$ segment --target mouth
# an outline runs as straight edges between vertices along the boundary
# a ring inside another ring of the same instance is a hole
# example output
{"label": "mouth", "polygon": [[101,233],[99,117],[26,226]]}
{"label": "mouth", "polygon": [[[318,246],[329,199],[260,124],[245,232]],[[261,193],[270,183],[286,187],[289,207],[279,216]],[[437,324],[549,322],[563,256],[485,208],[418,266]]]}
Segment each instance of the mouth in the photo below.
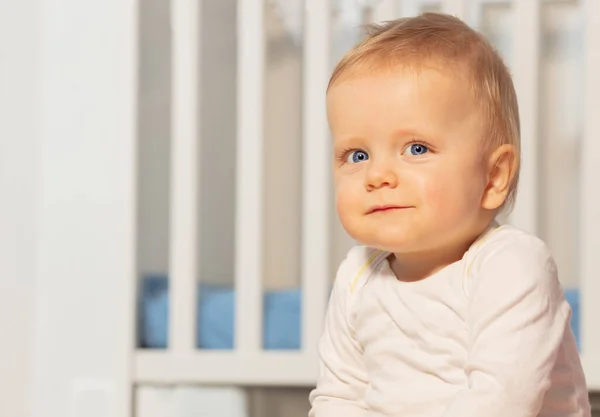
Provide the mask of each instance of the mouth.
{"label": "mouth", "polygon": [[412,207],[408,206],[390,205],[384,205],[382,206],[375,206],[371,208],[367,211],[367,214],[370,214],[380,212],[388,212],[393,211],[404,210]]}

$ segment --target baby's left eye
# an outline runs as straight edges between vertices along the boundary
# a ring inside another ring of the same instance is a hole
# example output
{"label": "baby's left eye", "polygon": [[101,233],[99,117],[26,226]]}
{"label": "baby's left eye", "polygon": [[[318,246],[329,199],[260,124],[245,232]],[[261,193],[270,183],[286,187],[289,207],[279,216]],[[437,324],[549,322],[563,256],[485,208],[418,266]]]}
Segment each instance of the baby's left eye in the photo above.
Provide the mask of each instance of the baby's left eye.
{"label": "baby's left eye", "polygon": [[407,152],[415,156],[422,155],[428,152],[430,150],[425,145],[417,143],[412,144],[406,148],[403,154],[407,155]]}

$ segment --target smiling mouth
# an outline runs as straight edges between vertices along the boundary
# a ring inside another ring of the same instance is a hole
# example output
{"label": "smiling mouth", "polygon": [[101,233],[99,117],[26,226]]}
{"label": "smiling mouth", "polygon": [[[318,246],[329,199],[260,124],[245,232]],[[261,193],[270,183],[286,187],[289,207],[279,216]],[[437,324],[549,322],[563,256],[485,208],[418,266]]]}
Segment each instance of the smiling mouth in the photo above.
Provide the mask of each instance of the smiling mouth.
{"label": "smiling mouth", "polygon": [[412,207],[408,206],[404,206],[390,205],[387,205],[383,206],[377,206],[370,209],[366,214],[370,214],[380,212],[386,212],[402,210],[407,209]]}

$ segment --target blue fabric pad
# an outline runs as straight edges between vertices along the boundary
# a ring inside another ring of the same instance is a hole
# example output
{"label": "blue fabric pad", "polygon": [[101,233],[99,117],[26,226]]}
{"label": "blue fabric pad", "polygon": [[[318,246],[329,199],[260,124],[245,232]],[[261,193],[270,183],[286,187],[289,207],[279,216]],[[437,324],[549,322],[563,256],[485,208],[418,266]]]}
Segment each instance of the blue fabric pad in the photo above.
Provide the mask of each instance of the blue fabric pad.
{"label": "blue fabric pad", "polygon": [[[203,349],[234,349],[234,339],[235,291],[230,287],[220,287],[200,284],[198,288],[198,301],[196,323],[196,347]],[[287,350],[300,348],[301,320],[301,292],[297,290],[265,292],[263,296],[263,348],[269,350]],[[169,302],[168,295],[168,280],[166,276],[148,276],[142,280],[140,305],[138,343],[141,348],[163,349],[167,347]]]}

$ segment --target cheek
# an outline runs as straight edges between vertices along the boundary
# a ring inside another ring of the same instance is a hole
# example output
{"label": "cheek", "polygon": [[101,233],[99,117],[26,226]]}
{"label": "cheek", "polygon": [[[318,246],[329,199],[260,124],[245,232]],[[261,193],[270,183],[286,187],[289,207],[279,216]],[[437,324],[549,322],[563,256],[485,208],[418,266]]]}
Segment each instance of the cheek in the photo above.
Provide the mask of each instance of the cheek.
{"label": "cheek", "polygon": [[434,215],[442,217],[453,217],[472,210],[479,209],[481,201],[483,190],[481,178],[481,173],[470,169],[466,170],[453,169],[455,170],[440,170],[436,172],[432,172],[419,176],[415,181],[418,187],[423,201],[429,209],[434,212]]}
{"label": "cheek", "polygon": [[347,214],[353,211],[357,204],[359,200],[356,189],[346,182],[341,182],[336,184],[336,204],[339,215],[342,216]]}
{"label": "cheek", "polygon": [[345,176],[341,177],[336,177],[335,184],[335,195],[337,212],[341,222],[346,225],[352,218],[354,216],[362,210],[361,204],[364,200],[364,196],[361,193],[361,187],[357,183],[358,179],[351,176]]}
{"label": "cheek", "polygon": [[335,176],[335,190],[338,203],[350,204],[354,201],[355,202],[360,200],[362,196],[360,195],[361,187],[361,178],[356,174],[343,173]]}

